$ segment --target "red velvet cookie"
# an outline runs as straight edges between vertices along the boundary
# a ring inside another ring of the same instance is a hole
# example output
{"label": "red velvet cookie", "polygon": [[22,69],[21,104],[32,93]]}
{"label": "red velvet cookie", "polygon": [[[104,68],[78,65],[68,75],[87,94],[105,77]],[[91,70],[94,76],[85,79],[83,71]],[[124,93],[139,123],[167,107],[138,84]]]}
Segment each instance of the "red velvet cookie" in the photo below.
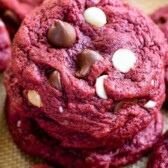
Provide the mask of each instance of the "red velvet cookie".
{"label": "red velvet cookie", "polygon": [[10,0],[0,0],[0,15],[5,23],[7,27],[7,28],[11,35],[14,35],[16,32],[21,22],[28,13],[37,6],[41,4],[43,0]]}
{"label": "red velvet cookie", "polygon": [[162,136],[164,137],[161,137],[157,144],[156,144],[152,154],[151,155],[149,159],[148,166],[146,167],[151,168],[167,168],[168,166],[168,158],[167,160],[168,156],[168,131]]}
{"label": "red velvet cookie", "polygon": [[[153,147],[153,146],[158,140],[162,131],[163,125],[163,120],[162,116],[160,112],[156,111],[153,120],[149,123],[147,127],[141,131],[132,138],[122,143],[117,149],[112,146],[105,146],[107,147],[85,149],[74,147],[76,148],[71,148],[65,147],[61,144],[59,139],[54,137],[53,134],[60,130],[53,128],[52,120],[38,110],[30,109],[30,111],[24,110],[27,109],[25,102],[24,104],[25,99],[19,94],[23,89],[18,87],[18,80],[12,76],[6,76],[10,82],[9,86],[7,87],[9,96],[6,105],[7,118],[9,127],[12,134],[15,142],[20,148],[28,153],[33,156],[40,156],[50,162],[55,164],[55,167],[60,167],[56,164],[58,164],[64,167],[77,168],[97,168],[101,167],[105,168],[112,167],[116,167],[133,163],[137,160],[141,158],[147,151]],[[42,121],[46,128],[42,127],[39,123],[38,120]],[[50,134],[44,130],[48,128],[51,130]],[[115,141],[114,142],[112,138],[113,143],[119,143]],[[66,136],[64,131],[62,134]],[[85,140],[86,144],[87,146],[87,140]],[[78,134],[75,136],[78,138]]]}
{"label": "red velvet cookie", "polygon": [[[166,6],[161,8],[160,8],[151,15],[151,17],[155,23],[159,26],[165,35],[168,40],[168,6]],[[168,95],[168,57],[166,63],[167,61],[167,63],[165,71],[165,75],[166,87],[166,95]]]}
{"label": "red velvet cookie", "polygon": [[165,35],[167,38],[168,40],[168,6],[166,6],[161,8],[160,8],[151,15],[151,17],[153,20],[161,29],[165,34]]}
{"label": "red velvet cookie", "polygon": [[11,56],[10,41],[9,36],[4,24],[0,18],[0,72],[4,70],[6,67],[8,63]]}
{"label": "red velvet cookie", "polygon": [[160,109],[165,97],[164,70],[164,63],[168,47],[165,39],[162,33],[152,21],[138,10],[117,0],[105,1],[80,0],[68,1],[48,0],[26,17],[14,39],[13,48],[12,66],[6,74],[5,82],[8,96],[7,108],[7,116],[11,132],[14,140],[18,146],[30,154],[36,156],[41,156],[47,160],[65,167],[74,167],[79,168],[119,166],[134,162],[150,149],[157,140],[162,130],[162,120],[160,114]]}

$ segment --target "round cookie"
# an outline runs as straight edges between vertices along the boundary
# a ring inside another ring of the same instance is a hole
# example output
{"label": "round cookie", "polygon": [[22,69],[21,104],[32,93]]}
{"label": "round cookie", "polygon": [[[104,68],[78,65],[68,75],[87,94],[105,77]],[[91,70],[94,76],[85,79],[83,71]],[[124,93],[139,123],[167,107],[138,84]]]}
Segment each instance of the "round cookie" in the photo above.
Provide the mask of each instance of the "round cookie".
{"label": "round cookie", "polygon": [[158,25],[165,34],[165,35],[168,40],[168,6],[166,6],[161,8],[160,8],[151,15],[152,20]]}
{"label": "round cookie", "polygon": [[[168,40],[168,6],[166,6],[161,8],[160,8],[151,15],[152,20],[158,25],[165,35]],[[165,74],[166,90],[166,95],[168,95],[168,65],[167,64],[165,70]],[[167,63],[168,61],[168,60],[166,61]],[[165,105],[167,106],[166,103]]]}
{"label": "round cookie", "polygon": [[[6,74],[5,83],[8,97],[7,108],[7,113],[8,123],[14,139],[18,146],[33,156],[41,156],[47,160],[58,164],[65,167],[100,167],[119,166],[134,162],[150,149],[157,140],[162,130],[162,121],[160,111],[161,106],[165,98],[164,69],[164,64],[168,47],[165,39],[162,33],[150,19],[135,8],[125,4],[118,0],[108,1],[77,0],[73,1],[63,0],[65,1],[52,0],[46,1],[26,17],[14,39],[13,48],[12,66]],[[160,38],[156,38],[156,33]]]}
{"label": "round cookie", "polygon": [[12,2],[11,4],[11,0],[0,0],[0,15],[2,18],[7,27],[8,30],[12,36],[15,34],[19,27],[21,22],[27,14],[31,11],[37,6],[41,4],[43,0],[12,0]]}
{"label": "round cookie", "polygon": [[168,159],[167,161],[168,155],[168,131],[162,136],[164,137],[161,137],[157,144],[156,144],[152,153],[150,157],[148,162],[148,166],[146,167],[151,168],[164,168],[168,167]]}
{"label": "round cookie", "polygon": [[11,56],[10,41],[9,36],[4,24],[0,18],[0,72],[2,72],[6,67],[8,63]]}

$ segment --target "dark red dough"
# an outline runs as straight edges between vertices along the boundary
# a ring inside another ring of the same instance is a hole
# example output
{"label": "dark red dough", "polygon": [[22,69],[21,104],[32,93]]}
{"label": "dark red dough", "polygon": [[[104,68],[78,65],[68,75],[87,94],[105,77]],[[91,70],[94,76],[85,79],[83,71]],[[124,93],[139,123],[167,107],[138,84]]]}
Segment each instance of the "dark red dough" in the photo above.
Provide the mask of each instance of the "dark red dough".
{"label": "dark red dough", "polygon": [[11,56],[10,41],[9,36],[4,24],[0,18],[0,72],[4,70],[6,67],[8,63]]}
{"label": "dark red dough", "polygon": [[[8,97],[7,108],[7,115],[9,126],[15,142],[25,151],[34,156],[40,156],[47,160],[68,168],[98,168],[102,166],[105,168],[124,165],[132,163],[141,158],[143,154],[149,150],[157,140],[162,130],[162,120],[160,114],[160,109],[165,98],[164,69],[164,64],[168,47],[165,39],[162,33],[152,21],[138,10],[117,0],[104,0],[100,1],[84,0],[65,1],[53,0],[48,0],[26,17],[14,39],[13,48],[12,67],[8,69],[5,79],[5,83]],[[55,48],[48,42],[47,33],[55,18],[71,24],[76,30],[77,39],[75,43],[72,47],[59,49]],[[136,66],[132,70],[125,74],[121,73],[112,66],[111,58],[114,52],[121,48],[125,48],[134,52],[137,58]],[[91,67],[85,78],[80,79],[75,76],[77,69],[77,55],[87,48],[97,52],[104,58],[94,63]],[[105,12],[108,22],[103,28],[96,28],[86,23],[83,17],[84,10],[91,6],[97,6]],[[105,100],[98,97],[95,92],[95,81],[102,74],[107,74],[108,76],[104,83],[105,89],[109,98]],[[28,90],[36,90],[42,99],[43,107],[39,108],[32,105],[27,98]],[[60,73],[62,88],[58,90],[49,83],[49,76],[55,70]],[[156,101],[156,107],[149,109],[142,107],[150,100]],[[124,101],[123,105],[115,112],[115,107],[122,101]],[[63,112],[59,112],[59,107],[63,107]],[[154,85],[150,84],[154,79]]]}
{"label": "dark red dough", "polygon": [[[166,6],[161,8],[160,8],[151,15],[151,17],[156,24],[158,25],[165,35],[168,41],[168,6]],[[166,63],[167,63],[165,71],[165,75],[166,89],[166,95],[168,95],[168,56],[167,59]],[[168,102],[167,100],[165,104],[166,106],[167,107],[168,107],[167,102]]]}
{"label": "dark red dough", "polygon": [[[40,5],[43,1],[43,0],[10,0],[0,0],[0,15],[2,18],[7,27],[8,30],[12,36],[15,34],[18,29],[21,22],[27,14],[31,12],[36,6]],[[12,17],[7,16],[7,14],[9,11],[12,12]]]}
{"label": "dark red dough", "polygon": [[168,156],[168,131],[162,136],[164,137],[161,137],[157,144],[156,144],[152,153],[150,157],[148,162],[148,166],[146,167],[151,168],[167,168],[168,166],[168,158],[167,160]]}
{"label": "dark red dough", "polygon": [[[139,159],[156,143],[159,138],[162,131],[163,125],[163,120],[162,116],[160,112],[155,112],[156,115],[146,128],[135,135],[133,139],[124,142],[120,147],[113,149],[110,147],[102,147],[98,149],[83,149],[63,148],[59,141],[55,139],[51,134],[51,136],[42,129],[36,121],[35,115],[39,116],[38,118],[45,120],[45,122],[50,122],[50,119],[46,118],[43,114],[39,114],[39,111],[36,111],[36,114],[31,118],[28,113],[24,111],[26,104],[24,107],[24,99],[19,95],[22,89],[18,87],[18,82],[16,78],[10,78],[10,86],[8,86],[8,93],[12,96],[8,97],[6,106],[7,118],[9,127],[12,134],[15,142],[20,148],[28,153],[33,156],[40,156],[48,161],[53,163],[62,165],[63,167],[74,168],[97,168],[101,167],[105,168],[112,167],[116,167],[132,163]],[[33,109],[29,109],[29,113],[33,113]],[[47,127],[53,127],[52,126]]]}

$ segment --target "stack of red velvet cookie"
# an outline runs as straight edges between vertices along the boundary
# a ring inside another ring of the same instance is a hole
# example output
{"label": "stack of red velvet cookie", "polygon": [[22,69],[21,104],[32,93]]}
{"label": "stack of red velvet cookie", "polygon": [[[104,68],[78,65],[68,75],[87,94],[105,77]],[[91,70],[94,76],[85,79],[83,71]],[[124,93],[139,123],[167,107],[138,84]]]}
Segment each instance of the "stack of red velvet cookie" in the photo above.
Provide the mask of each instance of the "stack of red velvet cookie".
{"label": "stack of red velvet cookie", "polygon": [[133,163],[139,159],[149,151],[158,140],[162,131],[163,123],[162,115],[160,109],[165,98],[164,70],[168,48],[167,42],[163,34],[153,22],[139,10],[123,3],[119,0],[101,0],[97,1],[89,0],[46,0],[41,6],[37,8],[25,18],[14,39],[13,46],[11,63],[6,73],[5,82],[8,97],[6,109],[8,124],[14,140],[19,147],[33,156],[39,156],[52,163],[63,167],[74,168],[102,168],[116,167]]}

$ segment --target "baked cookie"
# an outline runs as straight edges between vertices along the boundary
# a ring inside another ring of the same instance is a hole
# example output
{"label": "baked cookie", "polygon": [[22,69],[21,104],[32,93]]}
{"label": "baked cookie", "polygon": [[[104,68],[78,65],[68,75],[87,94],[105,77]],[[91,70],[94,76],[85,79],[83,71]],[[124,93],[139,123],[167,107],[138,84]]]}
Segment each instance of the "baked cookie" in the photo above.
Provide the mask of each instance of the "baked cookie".
{"label": "baked cookie", "polygon": [[151,15],[152,20],[158,25],[165,34],[165,35],[168,40],[168,6],[166,6],[161,8],[160,8]]}
{"label": "baked cookie", "polygon": [[13,48],[12,67],[9,68],[6,74],[5,81],[8,96],[7,107],[7,116],[9,127],[14,139],[18,146],[28,153],[34,156],[40,156],[49,161],[65,167],[74,167],[79,168],[120,166],[132,163],[141,158],[144,153],[150,149],[157,140],[162,130],[162,118],[160,113],[160,109],[165,97],[164,70],[164,63],[168,47],[165,39],[162,33],[152,21],[138,10],[117,0],[106,1],[78,0],[71,1],[67,0],[60,1],[56,0],[48,0],[26,17],[14,39]]}
{"label": "baked cookie", "polygon": [[6,67],[8,63],[11,56],[10,41],[9,36],[4,24],[0,18],[0,72],[4,70]]}
{"label": "baked cookie", "polygon": [[5,23],[7,27],[7,28],[11,35],[14,35],[18,29],[18,26],[19,28],[21,22],[28,13],[37,6],[41,4],[43,0],[12,0],[12,3],[11,0],[0,0],[0,15]]}
{"label": "baked cookie", "polygon": [[[165,35],[168,40],[168,6],[166,6],[161,8],[160,8],[151,15],[152,20],[159,26]],[[165,74],[166,90],[166,95],[168,95],[168,60],[166,61],[167,63],[165,70]],[[165,105],[167,106],[166,103]]]}
{"label": "baked cookie", "polygon": [[157,144],[156,144],[152,153],[150,157],[148,162],[148,166],[146,167],[151,168],[167,168],[168,166],[168,159],[167,161],[168,155],[168,131],[162,136],[164,137],[161,137]]}
{"label": "baked cookie", "polygon": [[[20,148],[28,153],[33,156],[40,156],[44,159],[50,162],[55,164],[55,167],[58,167],[57,163],[63,167],[67,167],[68,164],[70,168],[86,168],[101,167],[105,168],[112,167],[116,167],[132,163],[141,158],[147,151],[151,149],[158,140],[162,131],[163,125],[163,118],[160,112],[157,111],[152,121],[148,125],[148,126],[137,134],[131,139],[122,142],[119,147],[115,148],[113,144],[99,148],[91,148],[82,149],[82,147],[77,148],[77,147],[70,148],[64,146],[56,136],[61,135],[61,131],[56,124],[54,125],[54,121],[50,119],[43,113],[40,110],[30,109],[29,113],[23,109],[27,108],[26,104],[22,103],[26,100],[19,94],[23,89],[18,87],[19,85],[18,80],[12,76],[6,76],[6,79],[10,80],[10,83],[7,89],[10,96],[7,101],[6,106],[7,118],[9,127],[12,134],[15,142]],[[114,139],[113,143],[120,144]],[[66,137],[66,132],[62,132],[62,134]],[[75,135],[79,140],[79,133]],[[72,137],[68,140],[76,140]],[[50,132],[45,131],[48,128]],[[88,141],[84,139],[87,145]],[[75,142],[79,144],[81,142]]]}

